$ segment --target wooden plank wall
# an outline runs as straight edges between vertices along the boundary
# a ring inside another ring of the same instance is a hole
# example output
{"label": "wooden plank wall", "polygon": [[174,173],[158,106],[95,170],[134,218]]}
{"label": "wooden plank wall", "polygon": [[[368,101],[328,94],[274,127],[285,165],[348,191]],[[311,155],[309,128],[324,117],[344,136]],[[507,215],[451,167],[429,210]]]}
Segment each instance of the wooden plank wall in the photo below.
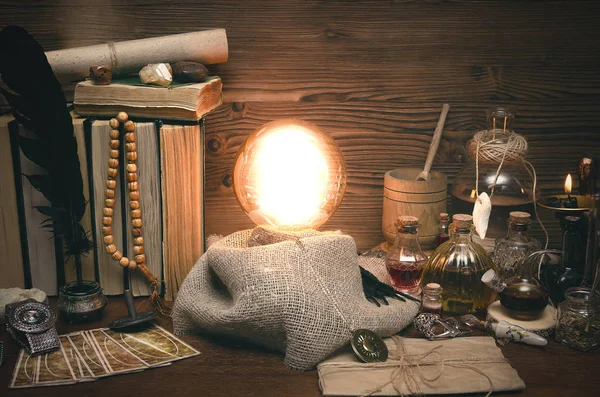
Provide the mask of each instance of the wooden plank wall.
{"label": "wooden plank wall", "polygon": [[[93,1],[0,1],[0,26],[17,23],[26,27],[48,50],[219,27],[228,29],[230,62],[209,68],[223,79],[225,103],[207,118],[206,205],[206,233],[226,234],[252,225],[237,204],[231,186],[231,166],[237,149],[247,135],[265,122],[285,117],[299,117],[316,123],[336,138],[347,160],[349,174],[347,194],[339,210],[325,227],[340,228],[354,236],[361,250],[382,241],[381,222],[383,172],[405,165],[423,165],[442,103],[452,105],[434,168],[454,176],[461,166],[457,160],[471,134],[485,126],[484,109],[494,105],[507,105],[517,109],[516,130],[526,136],[530,143],[529,160],[536,166],[543,193],[560,192],[567,172],[575,173],[579,155],[600,149],[599,4],[592,1],[430,1],[374,0],[369,1],[261,0]],[[553,234],[553,246],[558,244],[558,227],[550,212],[542,212]]]}

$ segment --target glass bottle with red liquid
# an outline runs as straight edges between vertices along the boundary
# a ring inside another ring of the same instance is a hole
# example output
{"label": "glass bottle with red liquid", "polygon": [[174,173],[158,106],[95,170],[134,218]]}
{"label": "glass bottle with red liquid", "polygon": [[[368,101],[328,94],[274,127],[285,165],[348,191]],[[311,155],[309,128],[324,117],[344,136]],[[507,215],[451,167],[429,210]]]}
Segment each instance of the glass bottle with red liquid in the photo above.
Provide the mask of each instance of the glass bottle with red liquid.
{"label": "glass bottle with red liquid", "polygon": [[385,263],[393,285],[397,290],[417,296],[422,292],[419,283],[427,257],[421,249],[418,238],[418,218],[413,216],[399,216],[396,223],[397,230],[395,242],[386,257]]}
{"label": "glass bottle with red liquid", "polygon": [[449,240],[449,233],[448,229],[449,223],[449,214],[445,213],[440,213],[440,220],[436,237],[436,247],[438,247],[443,243]]}

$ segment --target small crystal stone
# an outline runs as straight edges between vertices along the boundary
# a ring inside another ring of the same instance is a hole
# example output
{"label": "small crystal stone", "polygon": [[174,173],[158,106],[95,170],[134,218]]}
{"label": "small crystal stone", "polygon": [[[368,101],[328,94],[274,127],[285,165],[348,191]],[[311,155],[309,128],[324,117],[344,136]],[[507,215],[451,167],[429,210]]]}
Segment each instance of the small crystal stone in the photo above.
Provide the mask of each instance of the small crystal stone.
{"label": "small crystal stone", "polygon": [[178,61],[173,66],[173,75],[174,79],[181,83],[196,82],[203,82],[208,76],[208,71],[206,67],[200,63],[194,62],[182,61]]}
{"label": "small crystal stone", "polygon": [[172,80],[172,70],[170,64],[166,63],[160,63],[156,64],[149,64],[142,68],[139,74],[142,83],[152,85],[166,86],[171,84]]}

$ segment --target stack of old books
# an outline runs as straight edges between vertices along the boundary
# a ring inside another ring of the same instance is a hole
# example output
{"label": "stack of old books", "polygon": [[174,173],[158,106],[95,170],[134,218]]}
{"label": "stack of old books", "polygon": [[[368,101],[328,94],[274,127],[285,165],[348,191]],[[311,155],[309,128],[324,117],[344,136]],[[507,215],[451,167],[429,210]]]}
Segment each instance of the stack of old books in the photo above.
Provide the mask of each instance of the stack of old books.
{"label": "stack of old books", "polygon": [[[173,298],[189,270],[204,251],[203,207],[204,125],[203,116],[222,103],[222,83],[219,77],[209,77],[203,83],[181,84],[169,87],[158,87],[115,81],[109,85],[94,85],[88,81],[78,83],[75,91],[73,121],[86,193],[89,204],[83,221],[94,237],[94,255],[84,258],[84,278],[99,281],[107,295],[123,293],[123,278],[121,269],[104,250],[102,242],[102,222],[105,184],[109,146],[109,120],[121,111],[127,112],[130,118],[136,122],[140,203],[143,215],[146,264],[154,274],[165,280],[167,300]],[[0,193],[0,248],[9,254],[3,269],[1,286],[32,286],[42,289],[49,295],[57,295],[57,283],[74,279],[73,267],[66,265],[67,275],[61,274],[62,266],[56,266],[57,260],[55,241],[47,230],[39,227],[44,218],[33,207],[47,204],[47,200],[29,182],[25,175],[39,173],[40,169],[23,155],[17,143],[18,136],[29,136],[28,131],[8,116],[1,116],[0,121],[0,163],[14,172],[3,172],[0,183],[5,187]],[[112,230],[116,241],[122,242],[124,235],[128,242],[127,252],[133,251],[129,214],[121,214],[120,202],[127,191],[125,186],[117,186]],[[151,290],[144,278],[135,271],[132,277],[132,288],[135,295],[149,295]]]}

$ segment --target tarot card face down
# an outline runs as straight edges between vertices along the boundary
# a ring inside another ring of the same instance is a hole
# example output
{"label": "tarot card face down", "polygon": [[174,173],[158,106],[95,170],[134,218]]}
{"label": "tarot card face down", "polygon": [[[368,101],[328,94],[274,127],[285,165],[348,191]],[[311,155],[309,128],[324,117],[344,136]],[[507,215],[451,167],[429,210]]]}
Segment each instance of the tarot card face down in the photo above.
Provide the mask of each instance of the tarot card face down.
{"label": "tarot card face down", "polygon": [[66,335],[61,335],[60,340],[61,344],[74,375],[77,381],[91,381],[95,380],[95,378],[87,363],[81,358],[80,359],[80,354],[71,343],[69,339]]}
{"label": "tarot card face down", "polygon": [[66,384],[75,383],[76,379],[73,372],[64,350],[62,347],[57,351],[39,356],[37,373],[36,376],[36,386],[56,384]]}
{"label": "tarot card face down", "polygon": [[140,371],[146,368],[170,365],[171,362],[200,354],[199,352],[161,327],[154,326],[134,333],[118,333],[105,329],[86,331],[60,336],[61,347],[59,351],[36,357],[31,357],[22,349],[9,387],[18,388],[70,384],[82,381],[92,381],[100,377],[127,372]]}
{"label": "tarot card face down", "polygon": [[84,332],[80,332],[73,334],[67,335],[67,337],[71,343],[80,360],[86,364],[93,377],[98,377],[110,375],[110,372],[99,355],[94,344],[90,342]]}
{"label": "tarot card face down", "polygon": [[64,349],[59,349],[61,350],[35,357],[31,357],[26,351],[21,350],[10,387],[14,388],[44,386],[52,385],[69,384],[75,383],[76,380],[69,362],[66,357]]}
{"label": "tarot card face down", "polygon": [[148,367],[148,365],[122,346],[109,337],[101,330],[88,331],[89,339],[95,343],[98,352],[111,373],[118,373],[139,371]]}
{"label": "tarot card face down", "polygon": [[109,330],[103,332],[120,345],[134,354],[150,366],[154,366],[186,358],[200,354],[199,352],[161,327],[156,326],[136,332],[126,333],[120,333]]}
{"label": "tarot card face down", "polygon": [[30,357],[23,349],[21,349],[14,372],[12,381],[10,386],[11,388],[32,387],[34,384],[36,375],[38,358],[34,357]]}

